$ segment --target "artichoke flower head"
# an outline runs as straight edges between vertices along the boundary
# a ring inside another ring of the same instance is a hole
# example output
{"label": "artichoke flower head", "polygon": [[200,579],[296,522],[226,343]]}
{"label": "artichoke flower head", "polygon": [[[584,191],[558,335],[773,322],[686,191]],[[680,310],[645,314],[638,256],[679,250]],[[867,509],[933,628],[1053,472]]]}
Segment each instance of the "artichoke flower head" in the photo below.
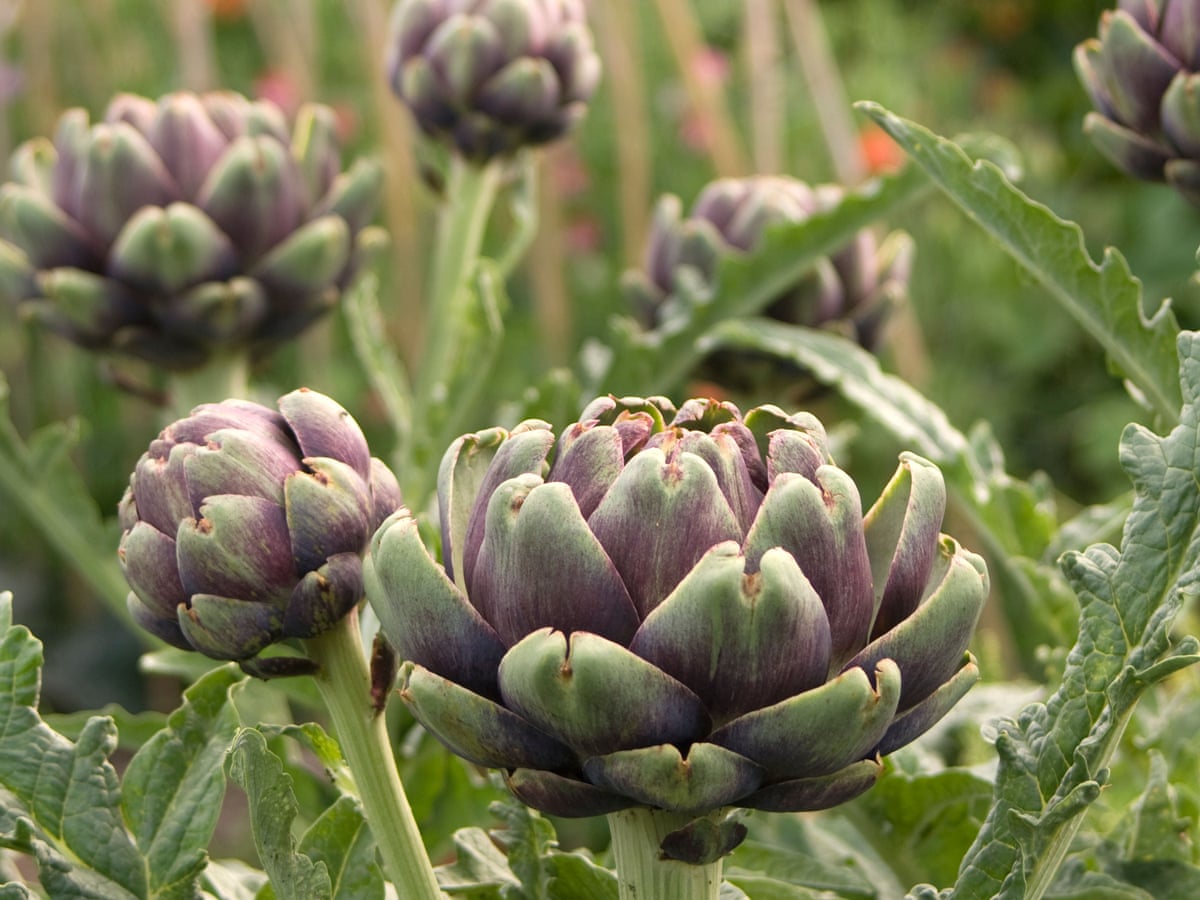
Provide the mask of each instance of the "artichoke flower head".
{"label": "artichoke flower head", "polygon": [[333,112],[325,106],[305,106],[292,131],[278,106],[227,92],[169,94],[156,101],[128,94],[116,96],[99,122],[92,125],[82,108],[62,114],[53,141],[39,137],[20,146],[12,160],[13,180],[0,188],[0,292],[14,298],[23,313],[85,348],[137,358],[176,372],[199,368],[216,355],[245,350],[263,352],[301,332],[333,307],[356,270],[373,230],[364,228],[372,215],[380,181],[379,167],[364,160],[342,173]]}
{"label": "artichoke flower head", "polygon": [[522,147],[541,145],[561,137],[582,118],[600,77],[600,61],[594,50],[582,0],[399,0],[393,10],[387,74],[394,93],[408,106],[422,132],[448,144],[469,161],[480,162],[510,155]]}
{"label": "artichoke flower head", "polygon": [[694,399],[676,410],[665,398],[598,398],[559,435],[541,420],[465,435],[447,451],[438,477],[444,568],[430,558],[407,511],[398,511],[375,533],[364,569],[367,594],[401,660],[401,696],[419,721],[454,752],[479,765],[501,769],[512,792],[533,807],[558,815],[588,816],[643,806],[699,816],[730,806],[779,811],[822,809],[846,801],[871,787],[881,771],[880,756],[911,742],[945,714],[979,676],[967,646],[989,587],[983,560],[940,533],[946,493],[939,469],[913,454],[903,454],[897,473],[865,516],[854,481],[829,458],[824,429],[814,417],[763,406],[744,415],[730,403]]}
{"label": "artichoke flower head", "polygon": [[[758,175],[741,178],[722,178],[707,184],[685,216],[680,199],[670,194],[659,199],[651,225],[642,269],[624,273],[622,284],[631,311],[644,328],[671,331],[691,315],[693,303],[714,285],[722,258],[756,250],[772,225],[802,222],[839,204],[845,190],[837,185],[812,186],[792,177]],[[912,261],[912,241],[900,231],[880,241],[872,230],[866,228],[831,256],[821,259],[810,271],[780,292],[763,311],[763,315],[782,323],[834,330],[871,351],[877,346],[890,311],[905,300]],[[755,368],[745,352],[721,351],[709,355],[696,374],[725,388],[753,389],[757,381],[795,386],[799,380],[794,371],[781,372],[779,362],[768,359],[764,378],[755,378]]]}
{"label": "artichoke flower head", "polygon": [[1074,57],[1075,69],[1097,111],[1087,114],[1083,127],[1099,151],[1124,172],[1136,178],[1169,183],[1192,204],[1200,206],[1200,0],[1121,0],[1117,9],[1102,14],[1098,37],[1077,45]]}
{"label": "artichoke flower head", "polygon": [[290,639],[314,637],[329,630],[363,598],[362,557],[372,532],[402,501],[395,475],[373,456],[355,420],[333,400],[315,391],[299,390],[280,398],[277,410],[246,401],[232,400],[199,406],[190,415],[168,426],[140,458],[118,511],[123,532],[118,556],[132,590],[127,601],[134,620],[171,645],[223,660],[237,660],[255,674],[287,674],[270,667],[292,663],[253,658],[270,644]]}

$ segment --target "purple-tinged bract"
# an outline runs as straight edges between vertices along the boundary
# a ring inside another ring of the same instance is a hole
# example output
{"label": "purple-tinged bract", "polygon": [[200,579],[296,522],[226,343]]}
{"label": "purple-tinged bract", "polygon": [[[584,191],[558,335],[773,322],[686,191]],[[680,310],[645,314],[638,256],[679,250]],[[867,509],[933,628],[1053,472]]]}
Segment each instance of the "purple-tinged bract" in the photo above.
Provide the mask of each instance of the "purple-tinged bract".
{"label": "purple-tinged bract", "polygon": [[557,815],[597,815],[637,805],[698,815],[729,806],[781,811],[825,808],[846,801],[872,786],[880,771],[880,756],[909,743],[944,715],[979,676],[966,649],[989,588],[983,560],[940,532],[945,503],[944,481],[936,466],[908,452],[876,503],[864,515],[857,486],[830,458],[824,429],[814,417],[763,405],[743,415],[733,404],[693,399],[677,410],[664,398],[607,398],[590,403],[577,422],[557,433],[540,420],[463,436],[445,454],[438,479],[444,566],[433,562],[408,511],[398,511],[375,534],[364,570],[368,596],[401,659],[401,696],[418,720],[453,751],[479,765],[502,769],[513,793],[534,807]]}

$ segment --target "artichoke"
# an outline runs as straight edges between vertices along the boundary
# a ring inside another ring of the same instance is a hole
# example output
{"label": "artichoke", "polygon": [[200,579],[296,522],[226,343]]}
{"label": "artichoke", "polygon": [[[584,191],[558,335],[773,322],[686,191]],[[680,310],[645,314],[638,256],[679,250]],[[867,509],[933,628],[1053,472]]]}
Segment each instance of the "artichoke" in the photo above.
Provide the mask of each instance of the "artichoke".
{"label": "artichoke", "polygon": [[260,352],[296,335],[333,306],[357,267],[380,184],[379,167],[363,160],[342,174],[332,109],[312,105],[301,111],[292,134],[280,109],[267,102],[252,102],[234,93],[173,93],[155,101],[127,94],[114,98],[101,122],[90,126],[85,110],[74,109],[61,116],[54,140],[35,139],[20,146],[12,161],[14,180],[0,188],[0,291],[14,297],[26,314],[85,348],[132,356],[175,372],[198,368],[215,355],[244,350]]}
{"label": "artichoke", "polygon": [[387,74],[394,93],[410,108],[421,131],[454,147],[465,159],[480,162],[509,155],[521,148],[551,142],[564,134],[583,117],[601,72],[582,0],[400,0],[393,10]]}
{"label": "artichoke", "polygon": [[[753,176],[744,178],[722,178],[707,185],[685,219],[679,198],[666,194],[657,205],[646,250],[644,270],[626,273],[624,286],[634,312],[646,328],[670,328],[673,320],[690,315],[690,298],[712,286],[720,259],[727,254],[754,251],[768,226],[799,222],[839,204],[844,191],[836,185],[811,186],[797,179],[780,176]],[[905,296],[911,261],[911,240],[897,232],[881,247],[871,230],[862,230],[849,245],[819,263],[806,277],[782,292],[765,310],[764,315],[791,324],[813,327],[837,327],[869,350],[875,346],[888,311]]]}
{"label": "artichoke", "polygon": [[1099,36],[1077,45],[1074,56],[1076,71],[1097,110],[1086,115],[1084,129],[1099,151],[1119,168],[1135,178],[1169,183],[1190,202],[1200,206],[1200,0],[1121,0],[1118,9],[1107,11],[1100,17]]}
{"label": "artichoke", "polygon": [[170,644],[224,660],[248,661],[271,643],[287,639],[314,637],[331,629],[363,596],[362,555],[375,528],[400,505],[400,491],[393,473],[371,454],[358,424],[340,405],[322,394],[302,389],[280,398],[277,411],[244,400],[202,405],[164,430],[138,462],[118,511],[123,531],[118,556],[132,591],[127,599],[133,618],[144,628]]}
{"label": "artichoke", "polygon": [[398,511],[375,533],[364,569],[367,594],[401,660],[401,697],[421,723],[455,753],[479,765],[503,769],[509,788],[527,804],[553,814],[585,817],[639,806],[699,816],[731,806],[780,811],[820,809],[846,801],[870,787],[880,774],[880,756],[911,742],[945,714],[979,676],[967,646],[989,588],[984,562],[939,532],[945,503],[944,480],[935,465],[907,452],[881,497],[864,516],[855,482],[830,460],[824,428],[814,417],[763,405],[744,415],[730,402],[691,400],[676,411],[664,398],[598,398],[559,436],[541,420],[465,435],[447,450],[438,477],[444,569],[431,560],[407,511]]}

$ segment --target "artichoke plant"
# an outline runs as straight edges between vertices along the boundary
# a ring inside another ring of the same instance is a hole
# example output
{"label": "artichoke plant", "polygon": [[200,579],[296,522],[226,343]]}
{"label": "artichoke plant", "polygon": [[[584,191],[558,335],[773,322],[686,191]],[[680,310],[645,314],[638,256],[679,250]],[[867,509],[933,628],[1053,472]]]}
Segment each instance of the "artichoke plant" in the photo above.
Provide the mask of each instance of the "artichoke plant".
{"label": "artichoke plant", "polygon": [[1190,202],[1200,206],[1200,1],[1190,0],[1121,0],[1118,8],[1102,14],[1098,36],[1075,47],[1075,68],[1096,109],[1085,118],[1085,130],[1099,151],[1123,171],[1136,178],[1168,183]]}
{"label": "artichoke plant", "polygon": [[[781,176],[754,176],[743,178],[722,178],[707,185],[685,218],[679,198],[666,194],[658,203],[647,243],[644,270],[626,273],[624,286],[634,312],[646,328],[671,328],[674,320],[690,315],[690,305],[697,292],[710,288],[723,255],[755,250],[768,226],[804,220],[839,203],[844,191],[834,184],[813,187],[797,179]],[[906,295],[913,246],[907,236],[897,232],[881,245],[872,231],[863,229],[849,245],[823,260],[798,283],[786,288],[764,311],[765,315],[790,324],[836,328],[869,349],[875,346],[888,311]],[[726,360],[718,380],[729,374]]]}
{"label": "artichoke plant", "polygon": [[192,370],[229,351],[263,351],[295,335],[333,307],[353,274],[373,230],[363,230],[372,214],[380,181],[379,167],[362,160],[343,174],[332,109],[306,106],[291,133],[282,111],[269,102],[252,102],[234,93],[173,93],[156,101],[128,94],[114,98],[100,123],[90,124],[86,111],[77,108],[62,115],[53,142],[42,137],[23,144],[12,159],[14,180],[0,188],[0,290],[15,298],[23,312],[85,348],[131,356],[173,371]]}
{"label": "artichoke plant", "polygon": [[[362,555],[375,528],[400,505],[400,491],[393,473],[371,454],[358,424],[340,405],[322,394],[302,389],[279,398],[277,411],[251,402],[235,400],[203,405],[165,429],[139,460],[118,510],[123,531],[118,554],[130,587],[129,607],[135,621],[165,642],[218,659],[248,661],[274,641],[318,636],[332,627],[363,598]],[[250,671],[270,672],[270,660],[249,663]]]}
{"label": "artichoke plant", "polygon": [[464,157],[478,163],[508,155],[521,148],[551,142],[566,133],[584,114],[601,72],[582,0],[400,0],[393,9],[387,75],[394,92],[410,108],[421,131],[452,146]]}
{"label": "artichoke plant", "polygon": [[880,756],[911,742],[945,714],[979,676],[966,648],[989,588],[983,560],[940,533],[946,492],[939,469],[913,454],[903,454],[897,473],[865,516],[854,480],[831,462],[823,426],[813,417],[763,405],[744,415],[729,402],[691,400],[676,411],[664,398],[599,398],[558,435],[541,420],[465,435],[443,457],[438,486],[444,568],[432,561],[407,510],[394,514],[373,537],[364,572],[368,596],[401,659],[401,697],[421,723],[455,753],[479,765],[501,769],[512,792],[531,806],[561,816],[588,816],[641,807],[699,816],[731,806],[778,811],[821,809],[846,801],[872,786],[881,771]]}

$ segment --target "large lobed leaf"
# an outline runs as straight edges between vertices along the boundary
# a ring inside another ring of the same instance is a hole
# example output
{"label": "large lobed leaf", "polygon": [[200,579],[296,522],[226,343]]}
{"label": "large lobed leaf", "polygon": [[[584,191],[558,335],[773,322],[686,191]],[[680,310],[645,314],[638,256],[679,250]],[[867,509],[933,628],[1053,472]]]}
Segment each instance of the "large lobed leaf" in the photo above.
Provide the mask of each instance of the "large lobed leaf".
{"label": "large lobed leaf", "polygon": [[42,884],[52,896],[66,898],[194,898],[225,788],[220,765],[237,724],[229,693],[241,676],[230,666],[214,671],[186,691],[183,706],[169,717],[166,726],[132,758],[122,787],[108,758],[117,745],[117,733],[112,718],[96,716],[86,721],[74,742],[53,730],[37,714],[43,656],[41,644],[22,626],[13,626],[11,594],[0,594],[0,784],[4,805],[0,818],[6,832],[0,843],[35,856]]}
{"label": "large lobed leaf", "polygon": [[972,160],[961,147],[872,103],[859,103],[858,107],[869,115],[900,144],[939,187],[1052,294],[1063,307],[1106,350],[1111,368],[1124,378],[1163,422],[1174,422],[1180,403],[1173,345],[1179,327],[1166,301],[1149,318],[1143,311],[1141,285],[1131,274],[1126,261],[1115,249],[1107,249],[1099,266],[1089,257],[1079,225],[1064,220],[1017,189],[997,166],[986,160]]}
{"label": "large lobed leaf", "polygon": [[1135,488],[1134,503],[1123,532],[1120,550],[1104,543],[1063,557],[1062,567],[1081,603],[1080,635],[1069,656],[1061,686],[1046,703],[1029,705],[1016,719],[998,722],[996,746],[1001,761],[992,810],[961,868],[956,885],[945,897],[1038,898],[1048,887],[1087,806],[1095,800],[1107,778],[1106,767],[1138,699],[1146,689],[1182,667],[1200,661],[1197,640],[1188,637],[1173,647],[1169,632],[1185,600],[1200,588],[1200,491],[1196,475],[1200,451],[1200,334],[1185,331],[1177,338],[1183,401],[1180,423],[1164,438],[1131,424],[1121,439],[1120,459]]}

